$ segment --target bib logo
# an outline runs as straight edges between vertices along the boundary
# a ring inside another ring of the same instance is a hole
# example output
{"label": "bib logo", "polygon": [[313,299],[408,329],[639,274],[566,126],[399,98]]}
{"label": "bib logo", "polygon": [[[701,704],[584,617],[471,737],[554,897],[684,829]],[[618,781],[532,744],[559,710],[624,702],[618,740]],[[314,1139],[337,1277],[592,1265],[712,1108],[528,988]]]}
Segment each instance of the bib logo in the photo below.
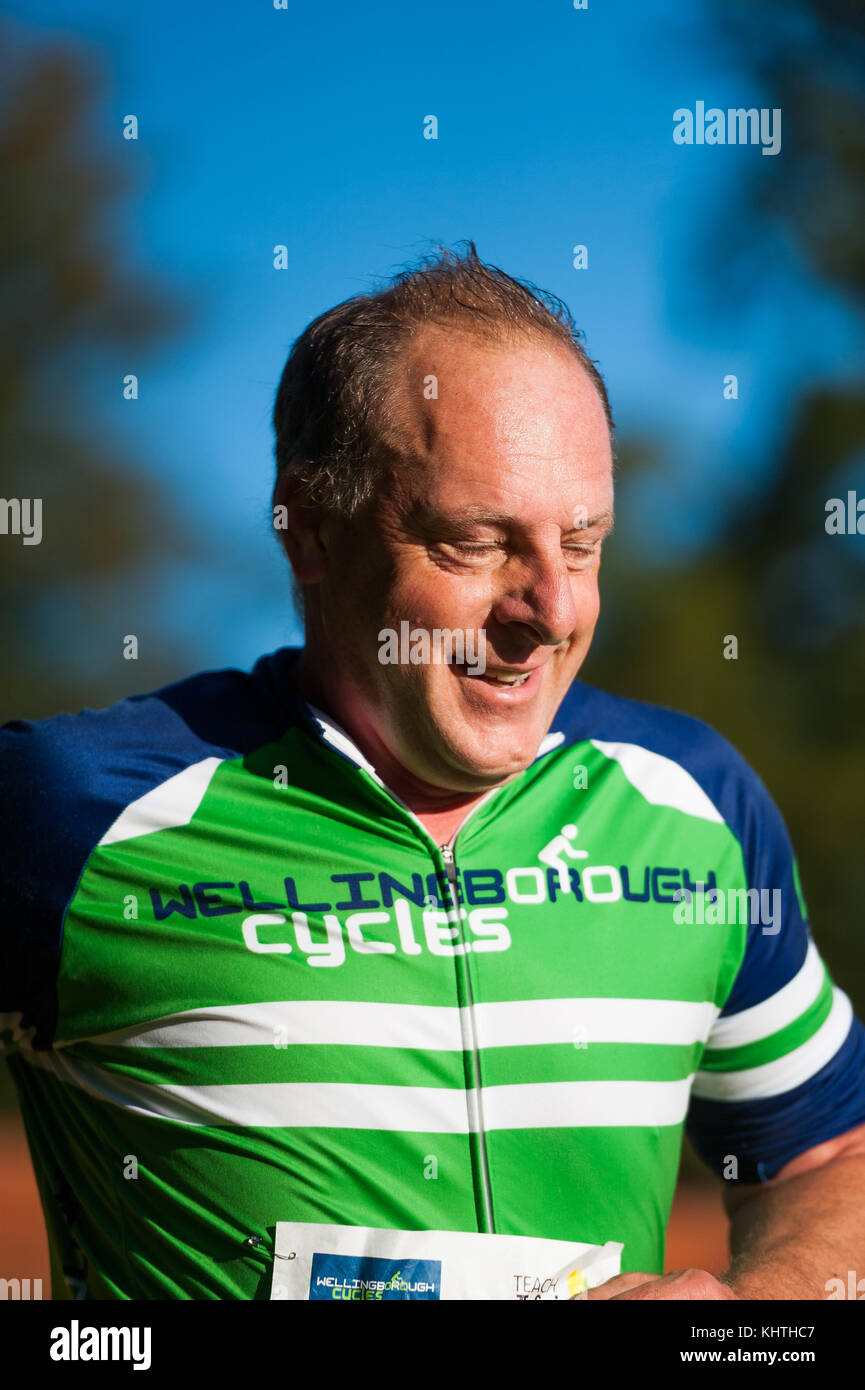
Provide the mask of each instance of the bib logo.
{"label": "bib logo", "polygon": [[398,1260],[367,1256],[350,1256],[315,1252],[313,1258],[308,1300],[368,1301],[421,1299],[426,1300],[441,1300],[441,1261],[412,1259]]}

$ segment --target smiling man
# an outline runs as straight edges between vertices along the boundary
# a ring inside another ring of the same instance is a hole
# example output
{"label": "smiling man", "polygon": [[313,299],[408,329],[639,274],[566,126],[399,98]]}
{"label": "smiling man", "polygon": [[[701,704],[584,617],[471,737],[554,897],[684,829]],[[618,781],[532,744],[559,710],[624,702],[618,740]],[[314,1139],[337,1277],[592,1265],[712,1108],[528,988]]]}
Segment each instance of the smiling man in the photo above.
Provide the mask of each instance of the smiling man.
{"label": "smiling man", "polygon": [[[267,1298],[285,1229],[295,1244],[326,1225],[331,1274],[310,1275],[299,1297],[439,1296],[437,1277],[396,1278],[410,1242],[378,1262],[389,1232],[433,1232],[451,1261],[455,1233],[560,1241],[581,1253],[592,1298],[814,1298],[865,1261],[865,1237],[855,1219],[865,1195],[865,1031],[815,949],[791,847],[779,814],[756,776],[720,735],[690,717],[604,694],[577,679],[598,622],[600,552],[613,522],[612,422],[605,389],[563,306],[480,261],[474,250],[443,254],[316,319],[293,346],[277,395],[275,518],[305,611],[305,648],[263,656],[251,673],[211,672],[101,711],[8,726],[1,736],[8,814],[0,1003],[48,1223],[57,1298]],[[660,1277],[684,1125],[726,1188],[734,1260],[722,1280],[698,1270]],[[387,635],[460,631],[483,641],[484,663],[386,659]],[[536,1287],[523,1269],[514,1288]]]}
{"label": "smiling man", "polygon": [[[380,386],[389,394],[382,452],[390,459],[368,500],[346,518],[338,509],[309,507],[290,462],[282,468],[277,496],[286,514],[285,547],[306,597],[306,647],[297,672],[302,690],[338,717],[390,787],[442,838],[449,839],[475,800],[529,766],[589,648],[599,613],[598,574],[603,539],[613,522],[611,425],[596,371],[567,343],[514,333],[504,339],[459,320],[416,329]],[[406,620],[423,631],[457,628],[484,636],[485,672],[472,676],[462,664],[397,665],[380,662],[380,634]],[[290,364],[277,404],[277,430],[295,387]]]}

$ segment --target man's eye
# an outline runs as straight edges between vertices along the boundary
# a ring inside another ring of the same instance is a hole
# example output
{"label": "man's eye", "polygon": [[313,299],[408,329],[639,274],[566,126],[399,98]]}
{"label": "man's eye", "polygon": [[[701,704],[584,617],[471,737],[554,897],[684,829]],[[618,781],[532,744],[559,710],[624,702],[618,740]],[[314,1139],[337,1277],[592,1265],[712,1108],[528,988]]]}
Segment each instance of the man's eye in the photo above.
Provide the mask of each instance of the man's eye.
{"label": "man's eye", "polygon": [[462,553],[469,554],[480,554],[498,549],[500,547],[495,543],[481,543],[451,542],[451,548]]}

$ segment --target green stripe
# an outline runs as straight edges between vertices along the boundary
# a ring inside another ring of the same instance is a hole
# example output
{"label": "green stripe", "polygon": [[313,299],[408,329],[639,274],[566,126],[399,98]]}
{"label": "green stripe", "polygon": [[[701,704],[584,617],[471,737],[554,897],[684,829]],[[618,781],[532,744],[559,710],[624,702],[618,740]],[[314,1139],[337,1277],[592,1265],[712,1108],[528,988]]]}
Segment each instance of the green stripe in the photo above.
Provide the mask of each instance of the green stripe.
{"label": "green stripe", "polygon": [[484,1049],[481,1054],[481,1071],[483,1083],[489,1085],[570,1081],[679,1081],[693,1073],[698,1065],[702,1044],[688,1046],[624,1043],[588,1043],[584,1049],[570,1044],[537,1045],[530,1047],[496,1047]]}
{"label": "green stripe", "polygon": [[809,914],[801,883],[798,861],[794,858],[792,862],[792,870],[794,887],[799,907],[803,919],[807,922],[809,921]]}
{"label": "green stripe", "polygon": [[787,1026],[763,1038],[742,1046],[726,1049],[706,1049],[702,1063],[703,1071],[722,1072],[748,1069],[777,1060],[809,1040],[828,1018],[833,1002],[832,981],[824,966],[824,980],[818,997],[810,1007]]}
{"label": "green stripe", "polygon": [[[81,1044],[65,1050],[68,1057],[141,1082],[157,1085],[206,1085],[302,1082],[464,1088],[466,1052],[408,1049],[336,1044],[195,1047],[168,1049]],[[691,1074],[699,1064],[701,1046],[593,1043],[581,1048],[568,1043],[485,1048],[481,1052],[482,1084],[492,1085],[591,1080],[678,1081]]]}
{"label": "green stripe", "polygon": [[147,1084],[206,1086],[232,1084],[291,1083],[331,1083],[434,1087],[463,1089],[465,1085],[464,1054],[460,1052],[419,1050],[337,1044],[291,1045],[281,1048],[271,1044],[215,1047],[192,1047],[171,1049],[116,1047],[83,1044],[65,1050],[68,1057]]}

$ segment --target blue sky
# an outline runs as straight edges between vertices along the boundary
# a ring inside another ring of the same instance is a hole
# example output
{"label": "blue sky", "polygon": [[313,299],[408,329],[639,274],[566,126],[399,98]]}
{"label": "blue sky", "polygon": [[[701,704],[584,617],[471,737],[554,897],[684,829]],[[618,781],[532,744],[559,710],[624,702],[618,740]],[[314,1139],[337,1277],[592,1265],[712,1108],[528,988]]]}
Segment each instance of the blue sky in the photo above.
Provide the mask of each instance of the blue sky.
{"label": "blue sky", "polygon": [[[28,0],[5,6],[29,40],[62,39],[97,57],[106,78],[93,137],[134,165],[141,179],[119,227],[131,261],[192,299],[197,309],[191,328],[145,363],[111,363],[91,380],[93,408],[161,481],[182,524],[200,535],[208,563],[171,571],[154,594],[158,622],[187,640],[202,663],[247,665],[261,652],[296,637],[284,567],[268,528],[272,398],[290,342],[312,316],[422,252],[430,240],[475,239],[481,256],[560,295],[569,303],[606,378],[622,434],[650,430],[662,441],[667,480],[647,485],[646,504],[666,500],[666,533],[652,538],[655,553],[672,561],[711,526],[715,490],[741,487],[761,464],[795,382],[831,369],[853,341],[844,314],[779,246],[745,301],[724,319],[701,309],[701,294],[721,270],[700,247],[709,217],[721,227],[731,191],[746,172],[769,161],[753,147],[683,148],[672,143],[673,109],[702,100],[721,107],[766,104],[751,74],[722,58],[718,35],[724,9],[706,0],[600,3],[576,12],[569,0],[487,4],[330,3],[274,9],[271,3],[110,3],[106,0]],[[116,380],[138,369],[142,396],[133,406],[121,402]],[[740,376],[740,401],[724,402],[720,383],[728,371]],[[140,121],[138,142],[120,140],[121,118],[132,111]],[[573,244],[588,245],[588,270],[572,268]],[[273,270],[274,245],[288,246],[290,269]],[[439,139],[423,139],[423,117],[437,115]]]}

